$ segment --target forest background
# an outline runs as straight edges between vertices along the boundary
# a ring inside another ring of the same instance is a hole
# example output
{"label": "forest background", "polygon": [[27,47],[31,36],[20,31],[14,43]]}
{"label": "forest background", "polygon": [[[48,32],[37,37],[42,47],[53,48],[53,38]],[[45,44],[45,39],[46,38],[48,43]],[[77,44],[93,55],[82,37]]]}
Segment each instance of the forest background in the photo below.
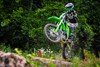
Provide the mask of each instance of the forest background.
{"label": "forest background", "polygon": [[[46,48],[50,47],[50,49],[56,52],[60,50],[61,49],[59,45],[60,44],[53,44],[47,41],[46,37],[44,35],[43,31],[44,25],[46,25],[48,23],[53,23],[55,22],[48,21],[47,18],[51,16],[55,16],[59,17],[62,13],[66,11],[65,8],[65,4],[69,2],[70,2],[74,3],[75,7],[74,9],[75,9],[78,15],[78,18],[77,18],[79,25],[76,31],[75,32],[75,38],[76,52],[80,50],[86,49],[94,53],[95,53],[96,57],[99,57],[100,47],[100,0],[0,0],[0,47],[4,46],[9,47],[13,50],[13,49],[18,48],[22,50],[31,51],[35,49]],[[3,48],[0,48],[0,50],[3,50]]]}

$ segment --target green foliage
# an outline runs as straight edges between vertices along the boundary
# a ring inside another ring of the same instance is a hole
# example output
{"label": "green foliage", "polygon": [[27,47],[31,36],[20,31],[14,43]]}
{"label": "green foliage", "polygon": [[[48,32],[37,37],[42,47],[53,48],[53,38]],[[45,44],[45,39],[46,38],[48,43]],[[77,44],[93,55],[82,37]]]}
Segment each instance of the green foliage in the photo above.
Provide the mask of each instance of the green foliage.
{"label": "green foliage", "polygon": [[17,49],[19,48],[15,48],[16,53],[19,55],[23,54],[22,53],[22,51],[20,50]]}
{"label": "green foliage", "polygon": [[49,65],[49,67],[56,67],[56,65],[55,64],[51,62]]}
{"label": "green foliage", "polygon": [[71,67],[79,67],[79,65],[81,62],[80,58],[78,57],[74,57],[72,63]]}
{"label": "green foliage", "polygon": [[94,54],[93,53],[89,53],[91,52],[89,51],[85,49],[84,48],[84,53],[88,61],[89,58],[89,60],[96,59]]}
{"label": "green foliage", "polygon": [[13,10],[11,17],[11,18],[15,19],[19,21],[22,19],[23,8],[21,7],[20,6],[18,10]]}
{"label": "green foliage", "polygon": [[95,54],[92,54],[87,50],[84,51],[86,59],[84,61],[79,58],[80,57],[75,57],[73,58],[71,67],[99,67],[100,65],[100,58],[97,58],[93,55]]}
{"label": "green foliage", "polygon": [[2,8],[3,7],[2,2],[3,4],[3,0],[1,0],[0,3],[0,8]]}
{"label": "green foliage", "polygon": [[[41,62],[37,61],[33,61],[32,59],[36,56],[38,56],[38,50],[34,50],[33,53],[29,54],[27,52],[23,52],[23,51],[18,49],[17,47],[15,50],[15,51],[17,54],[25,58],[28,64],[32,66],[33,67],[42,67],[42,66]],[[53,59],[52,55],[53,55],[52,51],[49,49],[45,50],[42,48],[41,47],[41,52],[43,49],[43,52],[42,57],[47,58],[50,60],[48,62]],[[55,67],[57,66],[53,63],[51,61],[48,65],[51,67]],[[42,61],[42,60],[41,59],[41,61]]]}
{"label": "green foliage", "polygon": [[18,3],[22,0],[15,0],[16,2],[17,3]]}
{"label": "green foliage", "polygon": [[5,46],[5,44],[3,43],[1,44],[0,45],[0,51],[9,52],[13,52],[13,48],[12,50],[10,46]]}
{"label": "green foliage", "polygon": [[24,53],[20,50],[17,48],[16,47],[15,51],[17,54],[23,57],[25,57],[28,64],[32,66],[30,67],[36,66],[37,67],[38,63],[37,65],[37,62],[31,61],[32,57],[33,59],[35,55],[34,53],[30,54]]}
{"label": "green foliage", "polygon": [[10,20],[9,19],[5,19],[5,20],[1,22],[1,26],[3,27],[9,24]]}
{"label": "green foliage", "polygon": [[[82,16],[78,17],[79,26],[78,30],[79,28],[78,33],[80,36],[79,38],[82,43],[83,40],[84,45],[85,43],[86,48],[90,46],[91,46],[93,39],[94,33],[91,26],[87,23],[87,20],[85,16]],[[78,40],[78,42],[79,42],[79,41]]]}

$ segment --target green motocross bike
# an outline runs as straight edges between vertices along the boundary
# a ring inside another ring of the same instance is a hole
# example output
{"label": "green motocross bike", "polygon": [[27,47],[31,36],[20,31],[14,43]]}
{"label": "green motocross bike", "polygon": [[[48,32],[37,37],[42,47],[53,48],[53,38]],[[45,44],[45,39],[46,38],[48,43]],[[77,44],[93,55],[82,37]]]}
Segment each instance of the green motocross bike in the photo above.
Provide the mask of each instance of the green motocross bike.
{"label": "green motocross bike", "polygon": [[[56,43],[61,43],[62,51],[63,49],[62,56],[65,60],[66,59],[70,57],[71,57],[72,46],[73,42],[70,44],[68,43],[68,39],[70,35],[70,29],[68,25],[68,21],[67,20],[65,24],[63,21],[64,21],[64,17],[61,19],[55,16],[51,16],[53,17],[49,17],[48,20],[53,20],[57,22],[57,24],[54,24],[50,23],[45,25],[44,28],[44,34],[46,35],[47,39],[49,39],[51,42]],[[74,25],[73,24],[73,26],[74,26]]]}

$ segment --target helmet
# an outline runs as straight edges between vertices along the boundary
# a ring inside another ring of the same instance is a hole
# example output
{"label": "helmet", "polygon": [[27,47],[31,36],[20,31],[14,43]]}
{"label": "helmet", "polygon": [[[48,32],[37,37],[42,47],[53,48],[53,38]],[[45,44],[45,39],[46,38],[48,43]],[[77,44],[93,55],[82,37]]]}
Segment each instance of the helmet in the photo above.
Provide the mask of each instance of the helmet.
{"label": "helmet", "polygon": [[66,10],[70,11],[71,10],[74,8],[74,4],[73,3],[69,3],[65,5]]}

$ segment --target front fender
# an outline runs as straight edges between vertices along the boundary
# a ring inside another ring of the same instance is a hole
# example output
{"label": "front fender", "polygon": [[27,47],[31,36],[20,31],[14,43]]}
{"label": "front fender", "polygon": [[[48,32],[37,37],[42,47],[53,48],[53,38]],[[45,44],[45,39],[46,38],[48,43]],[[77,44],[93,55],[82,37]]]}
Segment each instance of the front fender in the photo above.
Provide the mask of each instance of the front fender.
{"label": "front fender", "polygon": [[47,19],[49,20],[53,20],[57,22],[60,22],[61,19],[55,16],[52,16]]}

